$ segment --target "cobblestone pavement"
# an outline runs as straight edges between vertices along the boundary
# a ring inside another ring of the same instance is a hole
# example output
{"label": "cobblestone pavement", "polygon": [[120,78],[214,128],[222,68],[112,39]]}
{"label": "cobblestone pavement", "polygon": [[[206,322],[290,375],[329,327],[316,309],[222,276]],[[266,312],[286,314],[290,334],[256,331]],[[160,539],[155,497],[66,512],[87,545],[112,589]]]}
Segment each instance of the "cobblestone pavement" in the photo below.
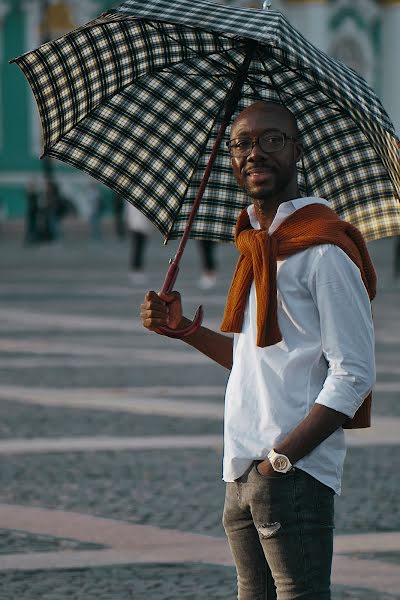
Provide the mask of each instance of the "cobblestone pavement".
{"label": "cobblestone pavement", "polygon": [[[224,487],[221,478],[221,446],[222,424],[223,389],[228,374],[179,342],[147,333],[139,326],[139,307],[145,288],[160,288],[171,250],[154,237],[148,255],[148,283],[139,287],[129,283],[127,268],[128,244],[114,241],[110,235],[97,244],[75,236],[69,229],[62,246],[25,247],[12,238],[0,241],[2,295],[0,301],[0,442],[13,441],[13,448],[0,451],[0,600],[106,600],[231,599],[235,598],[235,577],[221,524]],[[382,425],[372,442],[350,447],[346,461],[342,496],[336,500],[336,548],[333,599],[400,600],[400,510],[399,506],[400,456],[392,433],[386,440]],[[392,240],[381,240],[370,245],[380,277],[378,298],[374,306],[377,341],[378,382],[374,398],[374,415],[400,420],[399,312],[400,286],[391,277]],[[205,305],[206,323],[217,328],[236,255],[232,246],[218,247],[220,275],[216,289],[202,292],[196,287],[200,272],[198,249],[192,241],[184,259],[178,284],[185,301],[185,314],[193,313],[200,301]],[[129,439],[140,441],[137,448],[105,450],[95,444],[104,439],[112,444]],[[43,445],[47,439],[63,442],[61,449],[50,451],[22,445],[27,441]],[[82,440],[82,451],[74,450],[73,441]],[[145,437],[154,440],[154,449],[145,446]],[[180,450],[171,442],[183,442]],[[123,542],[125,528],[129,542]]]}

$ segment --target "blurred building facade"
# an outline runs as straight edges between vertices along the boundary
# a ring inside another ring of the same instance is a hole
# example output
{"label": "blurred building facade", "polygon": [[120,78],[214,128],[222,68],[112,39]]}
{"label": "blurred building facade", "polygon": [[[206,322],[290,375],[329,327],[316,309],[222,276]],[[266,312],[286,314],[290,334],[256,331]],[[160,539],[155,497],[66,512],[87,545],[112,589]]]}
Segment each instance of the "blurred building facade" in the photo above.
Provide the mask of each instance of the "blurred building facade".
{"label": "blurred building facade", "polygon": [[[39,160],[42,148],[41,131],[35,103],[28,85],[17,67],[7,64],[9,60],[39,45],[47,39],[55,38],[98,15],[119,2],[111,0],[0,0],[0,198],[10,217],[21,214],[24,209],[26,188],[35,179],[39,186],[43,184],[46,174],[43,162]],[[400,58],[400,0],[271,0],[271,8],[282,12],[299,31],[319,48],[349,65],[363,76],[377,92],[400,134],[400,80],[398,73],[397,63]],[[53,171],[58,183],[66,196],[76,199],[83,198],[90,183],[89,177],[56,161],[51,161]],[[257,8],[262,7],[262,0],[218,0],[222,3]]]}
{"label": "blurred building facade", "polygon": [[72,199],[84,208],[86,192],[90,186],[90,177],[55,160],[40,161],[39,157],[42,153],[42,134],[36,104],[31,91],[24,77],[17,66],[7,64],[10,60],[38,46],[46,41],[60,36],[95,17],[116,3],[111,0],[0,0],[0,197],[9,217],[21,215],[25,211],[26,191],[28,187],[43,189],[50,171],[64,197]]}

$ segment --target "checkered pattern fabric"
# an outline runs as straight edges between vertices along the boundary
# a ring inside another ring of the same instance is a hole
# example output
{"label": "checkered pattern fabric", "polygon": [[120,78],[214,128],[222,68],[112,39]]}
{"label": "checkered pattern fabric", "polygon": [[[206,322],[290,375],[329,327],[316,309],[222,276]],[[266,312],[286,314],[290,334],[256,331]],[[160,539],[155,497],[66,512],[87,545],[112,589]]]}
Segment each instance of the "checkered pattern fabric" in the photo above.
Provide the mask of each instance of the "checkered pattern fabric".
{"label": "checkered pattern fabric", "polygon": [[[377,97],[364,80],[349,68],[325,55],[308,42],[277,12],[224,6],[199,0],[128,0],[122,5],[80,28],[15,60],[30,82],[37,101],[43,126],[45,146],[44,153],[83,170],[129,200],[154,222],[163,234],[173,239],[181,236],[219,127],[223,102],[245,54],[246,38],[259,41],[235,115],[246,106],[260,99],[277,101],[287,106],[296,116],[305,150],[304,162],[299,165],[299,183],[303,194],[326,197],[339,215],[358,226],[368,240],[400,233],[400,166],[397,141],[392,125]],[[249,201],[233,180],[228,153],[222,144],[191,232],[191,238],[231,241],[237,214]]]}

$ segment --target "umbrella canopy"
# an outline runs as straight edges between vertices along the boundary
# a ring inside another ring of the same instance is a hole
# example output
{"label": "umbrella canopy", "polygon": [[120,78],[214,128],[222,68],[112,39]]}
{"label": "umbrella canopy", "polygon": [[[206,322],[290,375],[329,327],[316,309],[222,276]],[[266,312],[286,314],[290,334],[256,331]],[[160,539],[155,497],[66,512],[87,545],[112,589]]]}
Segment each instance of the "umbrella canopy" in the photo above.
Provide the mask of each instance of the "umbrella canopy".
{"label": "umbrella canopy", "polygon": [[[15,60],[26,76],[32,88],[39,108],[44,134],[44,154],[68,163],[88,173],[120,194],[141,210],[165,236],[176,238],[181,236],[221,123],[224,100],[244,60],[249,39],[257,42],[234,115],[256,100],[271,100],[284,104],[296,117],[305,151],[303,163],[299,165],[299,184],[303,194],[326,197],[340,216],[356,225],[368,240],[400,233],[400,168],[397,141],[391,122],[373,91],[362,78],[349,68],[319,51],[302,37],[279,12],[222,6],[201,0],[128,0],[120,6],[86,25]],[[250,202],[233,180],[227,148],[221,144],[190,235],[198,239],[231,240],[238,212]]]}

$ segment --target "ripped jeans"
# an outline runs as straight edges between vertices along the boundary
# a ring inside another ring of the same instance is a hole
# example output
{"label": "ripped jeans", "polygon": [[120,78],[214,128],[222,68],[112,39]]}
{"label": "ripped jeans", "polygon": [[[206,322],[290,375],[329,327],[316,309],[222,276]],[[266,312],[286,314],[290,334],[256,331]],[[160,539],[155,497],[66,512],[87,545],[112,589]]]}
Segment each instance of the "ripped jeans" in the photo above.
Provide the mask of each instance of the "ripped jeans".
{"label": "ripped jeans", "polygon": [[247,472],[235,482],[227,483],[223,522],[237,570],[238,586],[238,600],[330,600],[330,581],[333,545],[334,491],[298,468],[286,474],[272,478],[259,475],[255,461]]}

